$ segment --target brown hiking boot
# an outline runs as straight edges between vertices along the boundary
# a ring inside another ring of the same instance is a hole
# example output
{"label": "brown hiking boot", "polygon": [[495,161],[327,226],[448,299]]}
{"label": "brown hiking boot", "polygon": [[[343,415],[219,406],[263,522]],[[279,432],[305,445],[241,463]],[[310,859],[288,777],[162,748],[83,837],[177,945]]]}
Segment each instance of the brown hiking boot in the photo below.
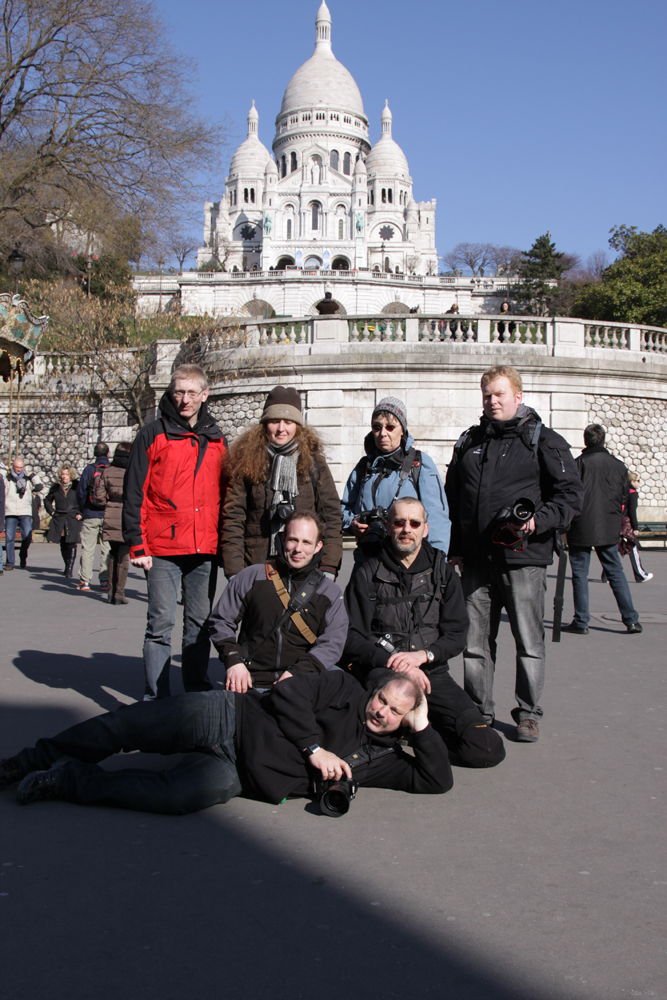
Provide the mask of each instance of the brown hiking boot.
{"label": "brown hiking boot", "polygon": [[529,718],[525,718],[518,723],[516,733],[516,740],[520,742],[536,742],[539,738],[539,730],[537,722],[533,719]]}

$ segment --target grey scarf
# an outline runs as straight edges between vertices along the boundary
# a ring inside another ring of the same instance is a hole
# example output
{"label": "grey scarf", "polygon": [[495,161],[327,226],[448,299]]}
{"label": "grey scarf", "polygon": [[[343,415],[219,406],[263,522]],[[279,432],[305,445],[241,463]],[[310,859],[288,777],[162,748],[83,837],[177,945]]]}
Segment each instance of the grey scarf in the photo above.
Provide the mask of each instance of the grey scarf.
{"label": "grey scarf", "polygon": [[287,502],[292,504],[294,499],[298,495],[297,466],[299,455],[299,451],[296,441],[293,440],[284,445],[280,446],[269,444],[267,450],[273,461],[270,479],[270,487],[273,492],[270,510],[271,537],[270,556],[276,555],[276,537],[284,528],[285,522],[276,516],[276,509],[280,503]]}

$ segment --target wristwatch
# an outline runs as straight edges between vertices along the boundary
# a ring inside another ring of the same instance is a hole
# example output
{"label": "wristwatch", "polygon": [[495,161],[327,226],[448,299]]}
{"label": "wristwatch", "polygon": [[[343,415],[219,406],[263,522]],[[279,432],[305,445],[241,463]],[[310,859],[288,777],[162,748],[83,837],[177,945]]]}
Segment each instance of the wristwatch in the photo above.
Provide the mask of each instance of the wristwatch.
{"label": "wristwatch", "polygon": [[427,662],[430,664],[434,662],[435,658],[433,651],[427,650],[426,653],[427,658]]}
{"label": "wristwatch", "polygon": [[318,751],[322,749],[318,744],[314,744],[305,748],[305,749],[301,752],[309,757]]}

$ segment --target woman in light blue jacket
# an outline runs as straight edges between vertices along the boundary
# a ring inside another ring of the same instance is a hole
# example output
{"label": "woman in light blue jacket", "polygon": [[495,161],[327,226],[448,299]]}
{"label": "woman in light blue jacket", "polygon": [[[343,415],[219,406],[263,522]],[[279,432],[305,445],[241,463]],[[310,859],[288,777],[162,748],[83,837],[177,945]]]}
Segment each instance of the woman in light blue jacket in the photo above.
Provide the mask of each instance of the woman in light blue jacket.
{"label": "woman in light blue jacket", "polygon": [[447,554],[451,527],[444,487],[434,462],[429,456],[414,448],[414,441],[407,428],[407,411],[403,402],[395,397],[382,398],[373,411],[371,429],[364,442],[366,455],[356,466],[347,481],[342,502],[343,529],[351,529],[358,541],[354,559],[358,563],[377,553],[384,537],[384,514],[395,499],[407,496],[419,498],[426,509],[429,526],[429,543]]}

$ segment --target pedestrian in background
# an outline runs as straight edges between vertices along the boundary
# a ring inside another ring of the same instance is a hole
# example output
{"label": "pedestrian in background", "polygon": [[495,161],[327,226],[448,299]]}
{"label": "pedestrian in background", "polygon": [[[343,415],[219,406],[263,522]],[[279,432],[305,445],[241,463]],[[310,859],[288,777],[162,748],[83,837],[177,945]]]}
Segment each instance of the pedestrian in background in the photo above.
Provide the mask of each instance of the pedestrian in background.
{"label": "pedestrian in background", "polygon": [[563,627],[562,631],[587,636],[590,618],[588,577],[591,553],[594,547],[609,582],[627,632],[631,634],[643,632],[638,613],[634,607],[619,552],[623,514],[629,503],[629,474],[625,465],[604,447],[606,435],[604,428],[598,424],[591,424],[584,430],[585,447],[576,462],[584,490],[584,501],[581,513],[573,521],[567,533],[575,613],[571,623]]}
{"label": "pedestrian in background", "polygon": [[[37,494],[44,488],[38,475],[26,473],[23,459],[15,456],[11,469],[3,471],[0,477],[0,530],[2,529],[3,515],[6,535],[6,569],[11,572],[15,567],[15,543],[17,528],[21,534],[21,542],[19,554],[20,568],[26,569],[28,550],[32,541],[33,517],[33,504],[39,500]],[[0,573],[2,570],[2,559],[0,555]]]}
{"label": "pedestrian in background", "polygon": [[[640,477],[636,472],[629,472],[628,480],[629,484],[629,498],[624,513],[622,525],[622,533],[619,551],[623,555],[628,554],[636,583],[649,582],[653,577],[653,573],[647,572],[642,565],[637,540],[634,534],[639,530],[637,515],[639,495]],[[627,527],[626,518],[629,523],[630,531],[623,532],[623,528]]]}
{"label": "pedestrian in background", "polygon": [[295,511],[314,509],[325,524],[320,568],[333,582],[342,561],[341,517],[339,497],[318,436],[312,429],[304,426],[300,394],[293,388],[277,386],[267,396],[260,422],[247,430],[233,443],[226,472],[228,481],[221,524],[221,554],[225,575],[229,579],[246,567],[274,558],[277,553],[276,540]]}
{"label": "pedestrian in background", "polygon": [[94,462],[85,467],[77,488],[77,498],[83,521],[81,528],[81,543],[82,549],[79,576],[78,590],[89,591],[93,575],[93,565],[96,546],[100,542],[100,557],[99,584],[102,591],[108,590],[108,566],[109,544],[102,539],[104,510],[94,500],[96,483],[109,464],[109,446],[103,442],[98,442],[94,449]]}
{"label": "pedestrian in background", "polygon": [[108,562],[109,578],[108,600],[111,605],[124,605],[129,603],[125,595],[125,586],[130,564],[129,545],[124,542],[122,531],[123,488],[125,475],[129,462],[131,446],[129,442],[120,442],[116,447],[111,465],[105,468],[95,484],[95,502],[103,511],[102,541],[109,544],[110,549]]}
{"label": "pedestrian in background", "polygon": [[47,532],[46,542],[60,543],[61,552],[65,566],[64,575],[69,578],[73,576],[78,544],[80,537],[82,515],[79,509],[76,493],[79,482],[76,477],[76,472],[71,466],[62,466],[58,472],[58,481],[51,486],[44,502],[45,509],[52,519]]}

